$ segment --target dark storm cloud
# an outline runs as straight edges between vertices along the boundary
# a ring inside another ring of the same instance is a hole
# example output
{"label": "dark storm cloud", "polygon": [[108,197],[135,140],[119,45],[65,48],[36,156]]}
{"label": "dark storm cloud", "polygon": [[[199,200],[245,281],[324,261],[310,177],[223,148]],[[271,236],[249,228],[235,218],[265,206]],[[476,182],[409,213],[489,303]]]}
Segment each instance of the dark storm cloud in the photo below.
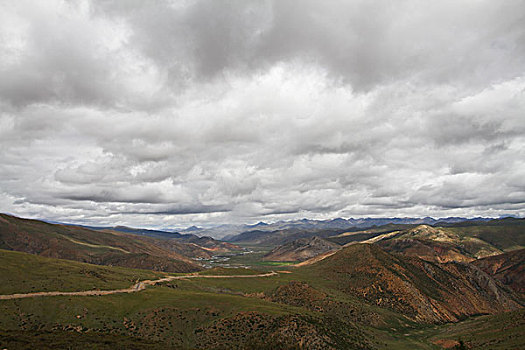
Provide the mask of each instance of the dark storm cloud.
{"label": "dark storm cloud", "polygon": [[30,216],[83,223],[142,225],[157,227],[202,223],[288,219],[300,217],[327,218],[338,216],[424,216],[521,214],[525,206],[525,50],[524,1],[429,2],[403,1],[392,4],[379,1],[91,1],[67,2],[58,0],[46,2],[17,1],[0,5],[0,210]]}

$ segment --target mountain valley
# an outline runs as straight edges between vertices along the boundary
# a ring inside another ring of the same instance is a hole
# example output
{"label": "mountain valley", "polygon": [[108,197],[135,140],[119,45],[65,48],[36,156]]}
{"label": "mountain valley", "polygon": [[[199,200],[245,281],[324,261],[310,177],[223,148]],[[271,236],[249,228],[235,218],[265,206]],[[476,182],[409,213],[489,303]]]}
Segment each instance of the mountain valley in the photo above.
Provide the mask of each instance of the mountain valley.
{"label": "mountain valley", "polygon": [[[258,240],[223,242],[215,239],[190,235],[183,239],[158,231],[146,234],[125,232],[108,228],[92,230],[88,228],[46,223],[3,215],[0,219],[0,259],[1,295],[59,291],[79,293],[68,296],[41,296],[0,300],[0,346],[11,349],[24,349],[40,341],[54,348],[80,347],[102,349],[138,348],[151,349],[171,348],[176,349],[436,349],[463,346],[472,349],[490,345],[490,349],[518,348],[523,342],[523,289],[523,225],[521,220],[499,220],[462,226],[392,225],[341,231],[320,230],[275,232],[276,236]],[[125,293],[102,295],[82,295],[82,291],[108,291],[129,288],[142,282],[145,287]],[[205,266],[218,257],[220,262],[211,268]],[[153,285],[145,282],[159,279],[163,281]],[[258,231],[249,237],[261,237]],[[287,242],[278,246],[284,237]]]}

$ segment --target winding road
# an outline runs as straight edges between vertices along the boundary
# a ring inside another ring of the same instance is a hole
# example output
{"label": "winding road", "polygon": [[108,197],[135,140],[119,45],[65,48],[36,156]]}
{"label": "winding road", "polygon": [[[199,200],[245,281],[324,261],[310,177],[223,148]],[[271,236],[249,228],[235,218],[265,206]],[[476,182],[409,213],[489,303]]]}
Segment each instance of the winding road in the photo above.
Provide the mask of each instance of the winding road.
{"label": "winding road", "polygon": [[0,295],[0,300],[17,299],[50,296],[94,296],[115,294],[124,293],[132,293],[144,290],[147,286],[151,286],[160,283],[183,279],[196,278],[249,278],[266,277],[278,275],[275,271],[269,272],[271,273],[248,275],[203,275],[193,274],[178,276],[171,276],[155,280],[145,280],[137,283],[128,288],[111,290],[93,290],[73,292],[63,292],[59,291],[47,292],[41,292],[18,294]]}

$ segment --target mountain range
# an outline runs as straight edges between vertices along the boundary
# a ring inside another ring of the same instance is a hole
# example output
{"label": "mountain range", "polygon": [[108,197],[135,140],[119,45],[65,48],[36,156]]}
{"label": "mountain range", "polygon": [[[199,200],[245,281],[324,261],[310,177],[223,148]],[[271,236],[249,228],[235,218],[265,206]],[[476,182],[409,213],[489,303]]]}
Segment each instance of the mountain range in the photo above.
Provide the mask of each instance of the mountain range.
{"label": "mountain range", "polygon": [[[27,348],[28,343],[38,347],[60,348],[223,349],[416,349],[461,348],[518,349],[524,342],[525,311],[524,282],[525,219],[505,219],[427,224],[400,222],[361,228],[289,228],[271,231],[259,230],[245,231],[226,242],[193,234],[119,227],[90,228],[47,223],[0,214],[0,235],[0,344],[2,348]],[[237,261],[236,268],[206,268],[197,261],[218,255],[226,259],[225,252]],[[244,251],[237,243],[251,247]]]}
{"label": "mountain range", "polygon": [[440,223],[448,223],[486,221],[491,219],[479,217],[473,218],[450,217],[435,219],[430,217],[418,218],[395,218],[339,218],[323,220],[318,220],[304,219],[285,221],[279,221],[271,223],[260,222],[252,225],[244,224],[225,224],[207,228],[201,228],[196,226],[192,226],[179,232],[184,233],[191,233],[201,235],[208,235],[216,238],[220,238],[227,241],[231,241],[235,236],[247,231],[273,231],[291,229],[309,230],[313,229],[318,230],[324,229],[331,230],[342,230],[350,228],[360,228],[376,226],[380,226],[388,224],[409,224],[413,225],[424,224],[432,225]]}

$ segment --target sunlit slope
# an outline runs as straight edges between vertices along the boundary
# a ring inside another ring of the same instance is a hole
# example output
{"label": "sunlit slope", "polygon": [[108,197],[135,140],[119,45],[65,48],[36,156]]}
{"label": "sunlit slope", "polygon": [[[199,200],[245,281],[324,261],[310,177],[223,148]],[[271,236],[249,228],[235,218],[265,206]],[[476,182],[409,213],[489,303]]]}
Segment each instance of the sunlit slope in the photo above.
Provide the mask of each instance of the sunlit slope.
{"label": "sunlit slope", "polygon": [[431,261],[442,262],[455,261],[466,262],[485,257],[495,255],[525,247],[525,227],[521,219],[495,220],[483,224],[452,227],[434,227],[426,225],[422,225],[403,231],[378,243],[381,247],[389,251],[411,256],[417,256]]}

